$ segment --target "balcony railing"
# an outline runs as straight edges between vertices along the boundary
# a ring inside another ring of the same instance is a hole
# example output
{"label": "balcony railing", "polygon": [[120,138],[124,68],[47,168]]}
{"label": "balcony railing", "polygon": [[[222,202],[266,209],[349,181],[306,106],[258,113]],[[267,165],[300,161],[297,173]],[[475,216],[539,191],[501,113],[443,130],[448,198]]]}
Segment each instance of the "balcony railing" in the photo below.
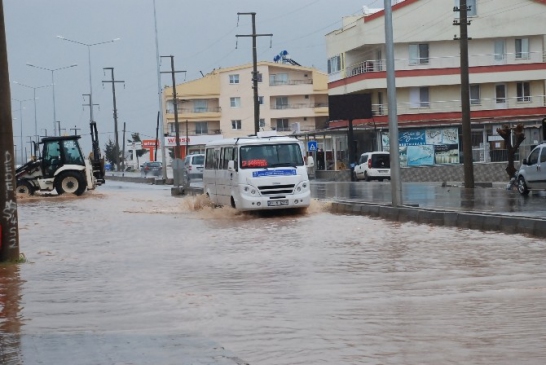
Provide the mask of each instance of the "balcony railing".
{"label": "balcony railing", "polygon": [[302,80],[280,80],[270,81],[270,86],[274,86],[291,85],[296,85],[313,84],[313,80],[311,79],[306,79]]}
{"label": "balcony railing", "polygon": [[[470,105],[471,111],[484,110],[515,109],[519,108],[523,109],[531,107],[546,107],[546,95],[532,95],[528,96],[507,98],[490,98],[472,99]],[[397,112],[400,114],[410,114],[433,113],[452,112],[461,110],[461,99],[456,100],[436,101],[424,101],[417,103],[404,102],[398,101],[397,106]],[[388,115],[388,107],[386,103],[384,104],[372,104],[372,110],[375,115]]]}
{"label": "balcony railing", "polygon": [[[202,107],[198,107],[196,108],[178,108],[178,113],[180,114],[201,113],[217,113],[221,112],[221,107],[206,107],[200,108]],[[169,114],[174,114],[174,107],[170,107],[165,110]]]}
{"label": "balcony railing", "polygon": [[[530,53],[481,54],[469,55],[469,67],[490,66],[508,64],[535,63],[541,63],[546,62],[546,53],[538,52],[528,52]],[[460,57],[456,55],[454,56],[435,57],[421,58],[416,60],[404,59],[394,59],[395,70],[405,70],[426,69],[431,68],[435,69],[442,68],[455,68],[460,67]],[[349,77],[365,73],[385,71],[386,60],[365,60],[353,63],[346,67],[344,71],[345,75],[340,72],[331,73],[329,76],[330,81],[335,81],[345,77]]]}
{"label": "balcony railing", "polygon": [[271,105],[271,109],[277,110],[286,109],[296,109],[311,108],[328,107],[328,103],[298,103],[294,104],[285,104],[279,105],[273,104]]}

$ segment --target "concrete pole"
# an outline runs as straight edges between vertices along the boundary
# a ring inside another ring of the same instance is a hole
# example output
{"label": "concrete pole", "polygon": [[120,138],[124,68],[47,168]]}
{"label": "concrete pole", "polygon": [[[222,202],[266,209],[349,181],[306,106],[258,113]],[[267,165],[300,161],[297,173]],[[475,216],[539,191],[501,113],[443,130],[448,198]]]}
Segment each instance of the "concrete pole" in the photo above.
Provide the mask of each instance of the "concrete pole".
{"label": "concrete pole", "polygon": [[159,120],[161,127],[161,133],[159,137],[160,143],[160,147],[162,152],[163,180],[167,180],[167,173],[165,137],[163,121],[163,112],[162,93],[161,82],[160,59],[158,39],[157,21],[156,6],[156,2],[157,1],[153,0],[154,14],[155,39],[156,57],[157,86],[158,88],[158,107],[160,112],[159,115]]}
{"label": "concrete pole", "polygon": [[9,79],[7,49],[3,5],[3,0],[0,0],[0,160],[0,210],[2,210],[2,214],[0,214],[0,262],[16,262],[19,258],[19,243],[18,216],[16,192],[15,158],[14,153],[10,87]]}
{"label": "concrete pole", "polygon": [[384,0],[385,12],[386,57],[387,73],[388,114],[390,149],[391,188],[392,200],[392,206],[395,207],[402,205],[402,195],[399,150],[399,138],[397,112],[395,75],[393,29],[391,0]]}
{"label": "concrete pole", "polygon": [[460,37],[461,91],[462,121],[463,157],[464,177],[464,184],[465,188],[474,188],[473,157],[472,151],[471,128],[470,102],[469,87],[469,64],[468,55],[467,4],[467,0],[460,0]]}

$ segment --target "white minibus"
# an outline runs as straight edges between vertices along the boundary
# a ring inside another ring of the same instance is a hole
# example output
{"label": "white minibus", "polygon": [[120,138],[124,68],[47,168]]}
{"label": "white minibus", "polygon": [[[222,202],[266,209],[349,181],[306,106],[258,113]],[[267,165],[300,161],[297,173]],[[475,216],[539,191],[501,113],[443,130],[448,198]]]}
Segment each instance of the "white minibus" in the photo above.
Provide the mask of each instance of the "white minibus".
{"label": "white minibus", "polygon": [[[252,136],[220,140],[209,142],[206,146],[205,167],[203,173],[203,184],[204,192],[215,205],[230,206],[242,211],[296,208],[304,208],[310,205],[310,185],[304,158],[302,142],[293,137],[283,136]],[[310,159],[309,164],[314,164]]]}

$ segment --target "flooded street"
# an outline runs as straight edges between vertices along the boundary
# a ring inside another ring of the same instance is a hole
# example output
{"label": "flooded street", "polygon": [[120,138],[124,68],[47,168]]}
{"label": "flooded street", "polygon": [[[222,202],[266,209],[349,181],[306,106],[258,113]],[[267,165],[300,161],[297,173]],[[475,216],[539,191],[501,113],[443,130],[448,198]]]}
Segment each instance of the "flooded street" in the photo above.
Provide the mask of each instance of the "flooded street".
{"label": "flooded street", "polygon": [[[58,353],[56,364],[97,364],[89,358],[63,358],[63,346],[92,346],[85,336],[103,336],[100,341],[108,351],[116,351],[107,345],[111,338],[157,338],[165,335],[195,338],[194,347],[205,341],[213,341],[251,365],[385,364],[546,364],[546,242],[522,236],[386,221],[365,217],[330,214],[327,201],[314,201],[307,213],[263,216],[237,213],[230,208],[215,209],[205,206],[201,197],[172,198],[168,187],[110,181],[105,185],[79,198],[53,196],[19,202],[20,249],[29,262],[11,268],[0,268],[0,363],[35,365],[34,347],[42,335]],[[135,351],[120,361],[112,355],[108,364],[148,364],[143,351]],[[163,346],[164,360],[154,364],[185,364],[168,358],[171,348]]]}

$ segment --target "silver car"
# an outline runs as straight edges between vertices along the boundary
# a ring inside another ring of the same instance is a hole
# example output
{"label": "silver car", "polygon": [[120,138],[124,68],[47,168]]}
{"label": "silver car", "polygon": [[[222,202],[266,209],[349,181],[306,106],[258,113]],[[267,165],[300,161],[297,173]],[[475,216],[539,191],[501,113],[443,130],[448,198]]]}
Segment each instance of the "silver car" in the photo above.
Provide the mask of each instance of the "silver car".
{"label": "silver car", "polygon": [[193,154],[185,157],[184,162],[184,169],[185,177],[188,182],[194,179],[203,179],[203,173],[205,158],[205,154]]}
{"label": "silver car", "polygon": [[532,150],[527,158],[523,160],[521,165],[516,175],[518,190],[521,195],[528,195],[531,190],[546,190],[546,142],[537,146]]}

